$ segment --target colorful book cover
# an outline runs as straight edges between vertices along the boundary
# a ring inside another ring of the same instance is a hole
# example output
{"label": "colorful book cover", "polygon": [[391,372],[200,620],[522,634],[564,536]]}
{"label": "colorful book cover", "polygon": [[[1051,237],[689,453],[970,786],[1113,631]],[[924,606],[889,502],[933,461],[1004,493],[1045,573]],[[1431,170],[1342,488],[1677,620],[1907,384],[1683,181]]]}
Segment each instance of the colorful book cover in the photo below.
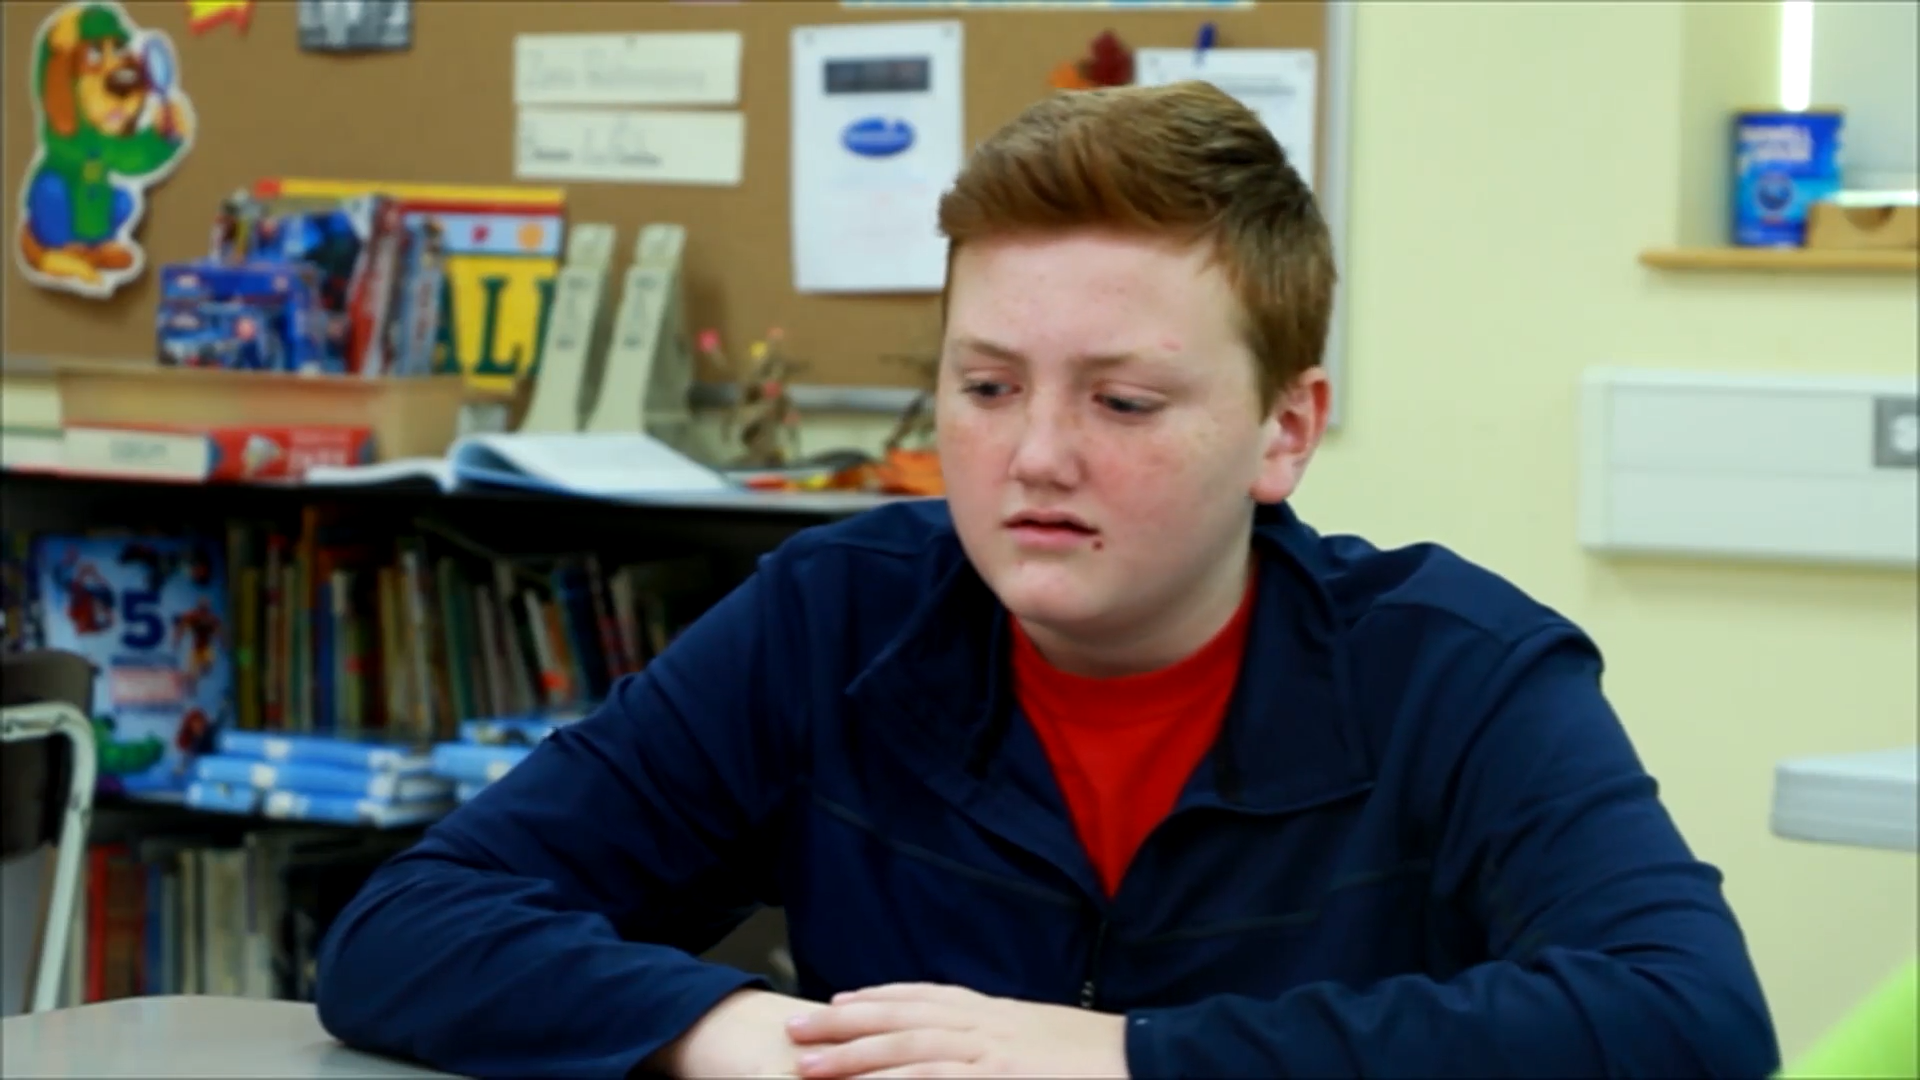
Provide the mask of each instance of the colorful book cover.
{"label": "colorful book cover", "polygon": [[[253,194],[260,198],[347,198],[372,194],[387,196],[399,204],[405,228],[418,239],[431,223],[442,247],[442,306],[433,371],[463,373],[474,389],[509,392],[520,378],[536,370],[552,299],[554,280],[562,264],[565,223],[564,190],[557,188],[508,186],[436,185],[271,177],[255,183]],[[404,324],[413,316],[403,309],[399,314]]]}
{"label": "colorful book cover", "polygon": [[230,718],[234,678],[229,647],[227,596],[221,544],[212,538],[126,535],[122,536],[43,536],[36,542],[35,559],[42,597],[45,646],[86,656],[96,670],[94,705],[101,793],[183,792],[190,782],[193,757],[211,748],[214,733]]}

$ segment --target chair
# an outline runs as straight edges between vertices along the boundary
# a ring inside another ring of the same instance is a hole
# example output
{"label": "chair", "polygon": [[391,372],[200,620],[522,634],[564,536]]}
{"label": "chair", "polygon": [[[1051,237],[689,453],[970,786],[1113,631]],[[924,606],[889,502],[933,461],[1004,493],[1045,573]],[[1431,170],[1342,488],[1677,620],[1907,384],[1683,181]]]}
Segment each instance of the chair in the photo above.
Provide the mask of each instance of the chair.
{"label": "chair", "polygon": [[33,952],[27,1007],[30,1012],[48,1011],[57,1005],[75,917],[77,894],[88,836],[97,769],[95,736],[90,718],[94,676],[92,665],[77,654],[49,650],[0,656],[0,810],[0,859],[13,862],[50,844],[55,848],[51,886],[38,891],[49,898],[38,916],[38,946]]}

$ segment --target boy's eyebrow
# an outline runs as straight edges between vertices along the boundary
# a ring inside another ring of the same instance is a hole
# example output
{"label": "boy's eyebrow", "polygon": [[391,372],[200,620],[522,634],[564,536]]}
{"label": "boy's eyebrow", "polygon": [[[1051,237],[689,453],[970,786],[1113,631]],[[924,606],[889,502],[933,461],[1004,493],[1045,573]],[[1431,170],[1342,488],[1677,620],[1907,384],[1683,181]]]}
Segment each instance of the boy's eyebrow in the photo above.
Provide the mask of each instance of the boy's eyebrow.
{"label": "boy's eyebrow", "polygon": [[[1017,349],[974,336],[963,336],[955,339],[953,344],[961,349],[1011,363],[1028,364],[1028,358]],[[1075,358],[1075,363],[1094,368],[1109,368],[1129,363],[1150,361],[1154,358],[1133,351],[1082,354]]]}

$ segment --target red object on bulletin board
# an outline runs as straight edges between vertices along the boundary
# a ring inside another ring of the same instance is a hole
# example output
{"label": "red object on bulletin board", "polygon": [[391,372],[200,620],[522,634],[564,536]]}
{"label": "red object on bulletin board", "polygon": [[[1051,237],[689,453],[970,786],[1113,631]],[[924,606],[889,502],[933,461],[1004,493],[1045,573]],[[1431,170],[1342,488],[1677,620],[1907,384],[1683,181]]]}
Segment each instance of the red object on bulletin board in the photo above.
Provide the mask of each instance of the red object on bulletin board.
{"label": "red object on bulletin board", "polygon": [[1051,72],[1050,83],[1054,89],[1081,90],[1102,87],[1131,85],[1134,74],[1134,59],[1132,51],[1111,31],[1106,31],[1093,40],[1087,56],[1077,61],[1064,62]]}
{"label": "red object on bulletin board", "polygon": [[197,35],[220,25],[231,23],[236,25],[243,34],[247,28],[255,0],[186,0],[189,31]]}

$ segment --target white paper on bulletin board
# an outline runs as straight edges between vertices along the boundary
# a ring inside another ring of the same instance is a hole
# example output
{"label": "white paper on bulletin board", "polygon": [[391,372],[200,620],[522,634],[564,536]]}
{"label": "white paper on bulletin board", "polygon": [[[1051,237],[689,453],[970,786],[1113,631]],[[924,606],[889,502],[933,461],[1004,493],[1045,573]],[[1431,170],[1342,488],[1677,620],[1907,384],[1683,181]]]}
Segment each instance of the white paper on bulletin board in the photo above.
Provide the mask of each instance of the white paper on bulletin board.
{"label": "white paper on bulletin board", "polygon": [[519,111],[515,145],[514,175],[519,180],[569,181],[710,186],[738,186],[743,180],[745,149],[745,115],[739,111],[524,108]]}
{"label": "white paper on bulletin board", "polygon": [[733,105],[739,102],[742,37],[738,32],[658,32],[654,33],[522,34],[514,42],[515,104],[519,105]]}
{"label": "white paper on bulletin board", "polygon": [[962,78],[963,26],[958,20],[798,26],[792,32],[791,76],[791,211],[795,290],[804,293],[937,293],[945,281],[946,245],[938,230],[938,202],[959,171],[964,152]]}
{"label": "white paper on bulletin board", "polygon": [[1253,111],[1280,143],[1296,172],[1316,189],[1317,54],[1309,49],[1218,48],[1201,51],[1190,48],[1145,48],[1135,51],[1135,82],[1140,85],[1159,85],[1195,79],[1209,82]]}

